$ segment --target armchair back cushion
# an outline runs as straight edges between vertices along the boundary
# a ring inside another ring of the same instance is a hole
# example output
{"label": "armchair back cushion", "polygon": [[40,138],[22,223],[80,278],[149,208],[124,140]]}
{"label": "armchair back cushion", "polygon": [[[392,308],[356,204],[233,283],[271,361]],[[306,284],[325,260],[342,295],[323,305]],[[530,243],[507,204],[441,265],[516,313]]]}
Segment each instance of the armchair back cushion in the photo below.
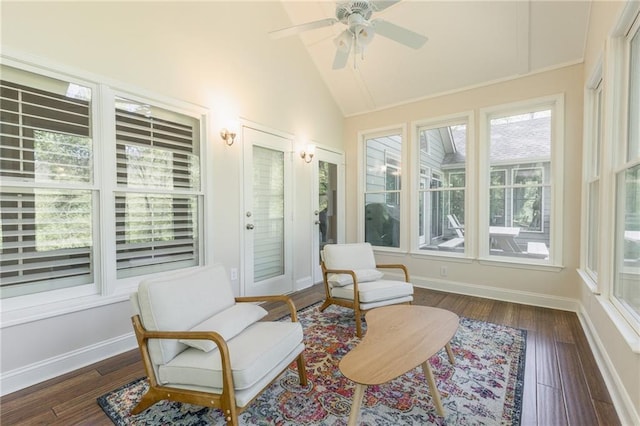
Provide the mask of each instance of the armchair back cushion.
{"label": "armchair back cushion", "polygon": [[[355,243],[353,244],[340,244],[336,245],[332,244],[325,246],[322,255],[326,268],[335,270],[339,269],[348,270],[353,270],[359,282],[366,282],[380,280],[385,275],[376,269],[376,264],[371,243]],[[342,287],[353,283],[353,279],[351,275],[347,274],[328,274],[328,283],[333,287]]]}
{"label": "armchair back cushion", "polygon": [[[154,331],[180,331],[189,330],[214,315],[234,305],[235,299],[223,265],[212,265],[214,266],[201,267],[188,271],[183,270],[142,281],[139,286],[137,296],[142,323],[147,330]],[[155,365],[167,363],[188,346],[176,340],[161,340],[151,339],[149,343],[149,351],[152,361]]]}
{"label": "armchair back cushion", "polygon": [[376,263],[372,247],[370,243],[354,243],[352,244],[327,244],[323,250],[324,261],[327,269],[366,270],[372,270],[376,268]]}

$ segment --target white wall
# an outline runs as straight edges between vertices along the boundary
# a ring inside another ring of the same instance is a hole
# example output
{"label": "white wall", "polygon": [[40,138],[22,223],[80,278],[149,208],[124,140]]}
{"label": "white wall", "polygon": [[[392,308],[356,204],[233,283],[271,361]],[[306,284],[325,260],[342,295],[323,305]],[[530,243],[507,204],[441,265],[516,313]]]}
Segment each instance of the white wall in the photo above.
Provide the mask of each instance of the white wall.
{"label": "white wall", "polygon": [[[210,183],[208,190],[214,201],[211,215],[206,217],[205,230],[208,242],[207,261],[223,262],[228,268],[240,267],[242,220],[241,141],[228,148],[220,139],[219,132],[230,117],[239,117],[280,132],[304,137],[321,146],[341,150],[343,117],[297,37],[279,40],[270,39],[266,32],[291,24],[280,2],[2,2],[2,52],[43,61],[48,65],[104,77],[125,86],[203,106],[211,111],[207,149],[210,155],[204,171]],[[132,347],[129,303],[124,296],[103,305],[10,326],[4,323],[0,331],[2,387],[3,394]],[[294,244],[294,281],[299,287],[311,284],[311,227],[297,226]],[[313,220],[310,196],[311,166],[300,161],[294,163],[297,194],[294,209],[296,216]]]}
{"label": "white wall", "polygon": [[[448,266],[447,281],[465,284],[469,287],[467,291],[479,291],[482,286],[505,293],[526,293],[535,298],[535,303],[570,309],[577,296],[578,286],[576,269],[579,263],[580,205],[580,162],[575,160],[581,158],[583,86],[581,64],[463,91],[457,93],[423,100],[369,114],[346,118],[344,134],[348,184],[347,191],[348,208],[347,217],[347,239],[355,242],[357,229],[356,195],[357,169],[357,131],[404,124],[409,130],[412,121],[436,118],[476,110],[474,134],[479,135],[479,118],[477,112],[480,108],[521,101],[564,93],[565,113],[565,161],[562,169],[564,181],[564,228],[562,234],[564,241],[564,268],[558,272],[485,265],[475,262],[462,263],[410,255],[387,257],[387,261],[393,260],[403,262],[409,266],[413,277],[434,282],[440,280],[440,266]],[[386,257],[379,253],[381,260]],[[410,235],[402,235],[405,240]],[[409,182],[403,182],[404,188]]]}

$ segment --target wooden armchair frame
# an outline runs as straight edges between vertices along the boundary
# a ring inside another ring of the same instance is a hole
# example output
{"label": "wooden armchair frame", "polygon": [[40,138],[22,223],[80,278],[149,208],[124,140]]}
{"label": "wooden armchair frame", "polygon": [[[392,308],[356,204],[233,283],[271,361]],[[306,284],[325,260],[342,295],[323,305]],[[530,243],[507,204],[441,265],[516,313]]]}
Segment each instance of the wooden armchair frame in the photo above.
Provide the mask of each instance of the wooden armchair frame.
{"label": "wooden armchair frame", "polygon": [[[362,315],[368,311],[360,309],[359,293],[357,276],[354,270],[349,270],[327,269],[324,261],[320,261],[323,275],[323,280],[325,292],[325,300],[319,309],[322,312],[328,307],[333,304],[355,310],[356,332],[357,337],[362,338]],[[328,280],[328,274],[347,274],[351,275],[353,282],[354,295],[353,300],[332,297]],[[400,269],[404,272],[405,282],[410,282],[410,278],[408,270],[406,266],[402,264],[376,264],[376,269]],[[406,302],[406,304],[411,304],[411,302]]]}
{"label": "wooden armchair frame", "polygon": [[[197,331],[148,331],[144,327],[138,314],[131,318],[145,370],[149,381],[149,389],[143,396],[141,400],[132,410],[131,414],[138,414],[157,402],[164,400],[170,400],[221,409],[228,425],[238,425],[238,415],[252,403],[250,402],[243,407],[237,407],[235,400],[235,393],[229,353],[226,341],[221,335],[215,332]],[[210,340],[214,342],[219,350],[222,361],[222,371],[223,391],[219,394],[160,385],[157,380],[149,352],[148,339],[195,339]],[[236,297],[235,302],[269,302],[280,301],[287,304],[290,312],[292,322],[297,322],[297,313],[294,303],[288,296],[278,295],[274,296]],[[301,386],[307,386],[307,378],[303,351],[297,357],[297,367]]]}

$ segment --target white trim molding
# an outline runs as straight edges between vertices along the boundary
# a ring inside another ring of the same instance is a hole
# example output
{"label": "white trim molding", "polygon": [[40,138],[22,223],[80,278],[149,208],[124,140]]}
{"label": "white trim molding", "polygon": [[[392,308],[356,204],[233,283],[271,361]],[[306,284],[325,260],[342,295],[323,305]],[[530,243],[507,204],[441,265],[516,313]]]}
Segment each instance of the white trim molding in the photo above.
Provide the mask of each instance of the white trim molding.
{"label": "white trim molding", "polygon": [[0,374],[0,397],[8,394],[56,377],[133,349],[137,348],[137,344],[133,331],[104,341],[75,350]]}

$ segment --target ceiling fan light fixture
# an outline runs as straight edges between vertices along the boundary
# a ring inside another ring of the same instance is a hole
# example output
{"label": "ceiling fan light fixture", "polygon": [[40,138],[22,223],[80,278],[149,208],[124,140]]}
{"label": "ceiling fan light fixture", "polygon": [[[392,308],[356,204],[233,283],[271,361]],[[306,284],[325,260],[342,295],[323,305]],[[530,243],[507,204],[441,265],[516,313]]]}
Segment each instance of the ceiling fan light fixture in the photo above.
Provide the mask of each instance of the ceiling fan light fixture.
{"label": "ceiling fan light fixture", "polygon": [[334,40],[334,44],[336,45],[337,49],[343,52],[348,52],[351,47],[353,35],[347,29],[338,35]]}
{"label": "ceiling fan light fixture", "polygon": [[375,34],[373,27],[369,26],[360,26],[357,30],[356,37],[356,41],[358,45],[364,47],[370,44]]}

